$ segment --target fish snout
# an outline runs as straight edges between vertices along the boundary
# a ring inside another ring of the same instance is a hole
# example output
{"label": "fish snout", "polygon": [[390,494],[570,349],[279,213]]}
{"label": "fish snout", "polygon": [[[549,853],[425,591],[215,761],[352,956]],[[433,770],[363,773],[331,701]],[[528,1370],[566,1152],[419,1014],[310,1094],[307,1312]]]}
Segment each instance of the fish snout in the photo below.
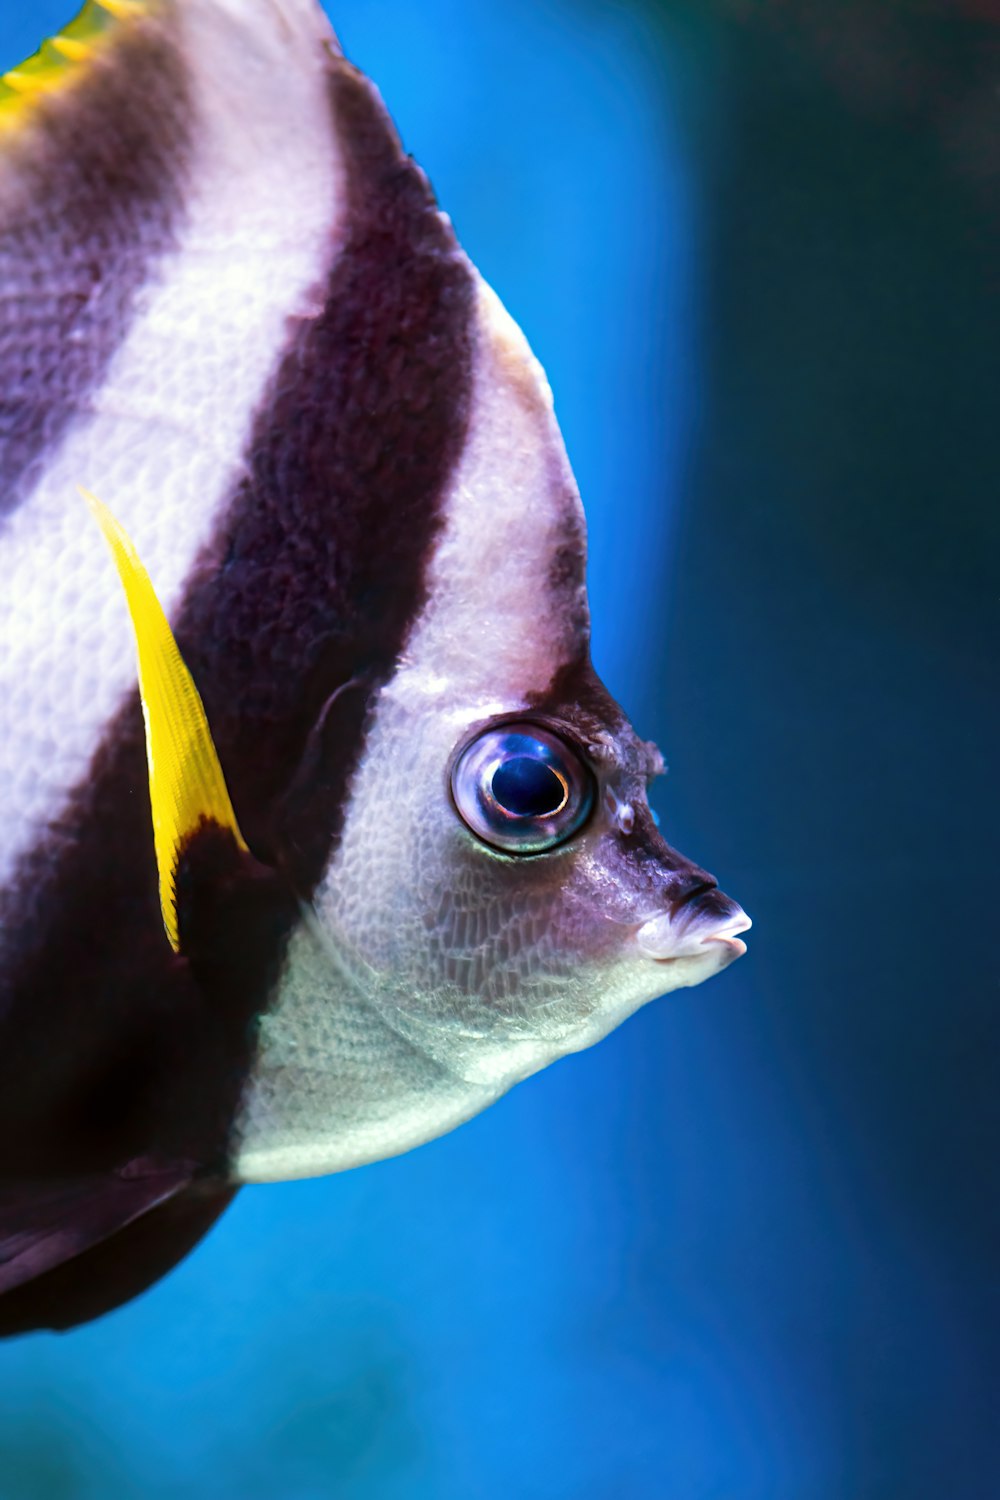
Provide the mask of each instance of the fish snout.
{"label": "fish snout", "polygon": [[641,951],[655,961],[666,962],[680,958],[714,958],[720,968],[746,953],[746,944],[737,936],[751,928],[751,920],[737,903],[723,893],[711,877],[694,883],[674,900],[669,911],[648,920],[639,927],[636,936]]}

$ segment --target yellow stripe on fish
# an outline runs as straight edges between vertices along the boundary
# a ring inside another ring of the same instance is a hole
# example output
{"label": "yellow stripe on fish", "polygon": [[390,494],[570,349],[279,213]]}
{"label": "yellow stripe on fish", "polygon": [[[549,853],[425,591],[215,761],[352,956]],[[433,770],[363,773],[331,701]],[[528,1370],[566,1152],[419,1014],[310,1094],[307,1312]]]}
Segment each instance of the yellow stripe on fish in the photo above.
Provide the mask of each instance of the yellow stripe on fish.
{"label": "yellow stripe on fish", "polygon": [[40,101],[62,91],[87,74],[94,59],[116,43],[124,25],[158,10],[158,0],[87,0],[81,10],[59,34],[44,41],[37,51],[23,62],[0,76],[0,133],[18,128],[33,111]]}
{"label": "yellow stripe on fish", "polygon": [[81,489],[110,550],[124,590],[135,637],[140,690],[145,726],[150,795],[163,924],[172,947],[179,952],[176,882],[177,864],[187,842],[203,823],[213,823],[229,831],[242,851],[247,847],[238,826],[200,695],[183,659],[149,576],[126,532],[103,502]]}

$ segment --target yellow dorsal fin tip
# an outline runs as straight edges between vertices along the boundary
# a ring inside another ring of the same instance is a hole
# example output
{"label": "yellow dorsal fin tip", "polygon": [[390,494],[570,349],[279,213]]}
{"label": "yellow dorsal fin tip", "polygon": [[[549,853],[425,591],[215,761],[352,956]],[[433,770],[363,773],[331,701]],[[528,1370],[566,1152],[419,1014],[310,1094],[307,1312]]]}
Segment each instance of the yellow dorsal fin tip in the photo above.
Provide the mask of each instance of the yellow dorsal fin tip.
{"label": "yellow dorsal fin tip", "polygon": [[70,37],[60,35],[52,38],[49,43],[52,50],[70,62],[83,62],[93,53],[93,46]]}
{"label": "yellow dorsal fin tip", "polygon": [[39,100],[88,75],[87,65],[95,53],[113,43],[122,31],[122,24],[153,13],[159,8],[159,0],[86,0],[81,9],[59,34],[45,40],[34,54],[0,76],[0,127],[9,132],[31,117]]}
{"label": "yellow dorsal fin tip", "polygon": [[124,591],[135,636],[140,691],[145,723],[151,806],[162,915],[169,940],[175,951],[179,948],[175,884],[177,861],[183,845],[205,820],[228,830],[242,850],[247,847],[239,830],[200,696],[179,650],[148,575],[129,536],[108,508],[82,486],[79,491],[89,506],[110,551]]}

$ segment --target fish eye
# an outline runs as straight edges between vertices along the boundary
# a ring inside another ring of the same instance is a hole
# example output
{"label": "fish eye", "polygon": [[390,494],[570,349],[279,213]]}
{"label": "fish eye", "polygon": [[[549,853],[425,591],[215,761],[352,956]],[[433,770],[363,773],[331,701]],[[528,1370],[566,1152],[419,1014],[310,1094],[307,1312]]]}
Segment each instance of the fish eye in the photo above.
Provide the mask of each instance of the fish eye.
{"label": "fish eye", "polygon": [[578,754],[562,738],[536,724],[510,723],[485,730],[466,746],[455,763],[451,778],[452,795],[458,812],[471,831],[486,844],[509,853],[534,854],[548,850],[565,841],[581,826],[593,806],[593,786],[590,772]]}

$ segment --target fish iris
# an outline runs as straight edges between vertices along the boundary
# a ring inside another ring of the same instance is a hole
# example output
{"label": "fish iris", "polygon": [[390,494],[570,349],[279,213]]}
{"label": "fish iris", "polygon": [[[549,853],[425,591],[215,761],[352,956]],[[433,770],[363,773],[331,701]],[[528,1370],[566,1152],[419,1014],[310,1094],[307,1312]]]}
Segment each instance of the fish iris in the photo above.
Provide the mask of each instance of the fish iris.
{"label": "fish iris", "polygon": [[460,753],[451,773],[451,792],[456,809],[472,833],[490,847],[514,854],[539,854],[563,843],[582,826],[593,805],[593,778],[581,755],[562,737],[539,725],[507,722],[482,731]]}

